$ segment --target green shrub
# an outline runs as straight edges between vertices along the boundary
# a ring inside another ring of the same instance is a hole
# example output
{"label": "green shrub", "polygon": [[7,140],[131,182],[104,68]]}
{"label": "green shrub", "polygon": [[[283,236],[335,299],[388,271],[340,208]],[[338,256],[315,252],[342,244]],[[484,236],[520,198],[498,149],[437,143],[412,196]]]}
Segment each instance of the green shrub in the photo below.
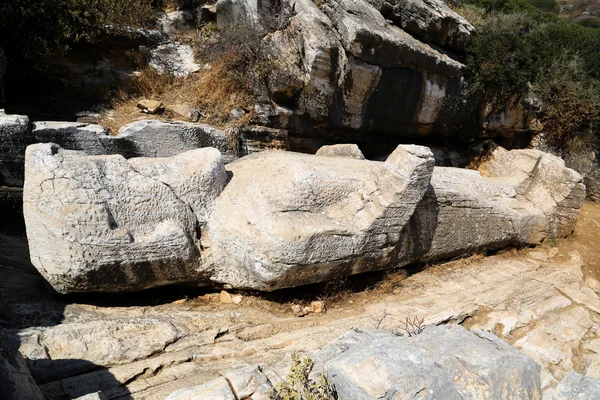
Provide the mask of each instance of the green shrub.
{"label": "green shrub", "polygon": [[597,142],[596,137],[600,123],[600,88],[598,82],[592,79],[586,74],[582,58],[573,52],[564,51],[562,55],[555,60],[550,67],[544,70],[532,88],[534,92],[543,102],[544,108],[540,118],[544,125],[544,129],[549,135],[550,144],[558,148],[566,148],[577,138],[577,142],[593,145]]}
{"label": "green shrub", "polygon": [[0,3],[0,43],[11,57],[36,61],[50,53],[63,50],[77,42],[85,40],[95,40],[109,31],[114,32],[128,32],[131,27],[135,28],[150,25],[154,17],[154,11],[150,0],[5,0]]}
{"label": "green shrub", "polygon": [[586,27],[593,28],[597,29],[600,28],[600,19],[596,18],[588,18],[578,22],[579,25]]}
{"label": "green shrub", "polygon": [[270,396],[271,400],[336,400],[337,396],[322,373],[317,383],[309,378],[315,363],[309,358],[302,358],[296,353],[292,353],[292,365],[287,377],[278,385],[274,389]]}

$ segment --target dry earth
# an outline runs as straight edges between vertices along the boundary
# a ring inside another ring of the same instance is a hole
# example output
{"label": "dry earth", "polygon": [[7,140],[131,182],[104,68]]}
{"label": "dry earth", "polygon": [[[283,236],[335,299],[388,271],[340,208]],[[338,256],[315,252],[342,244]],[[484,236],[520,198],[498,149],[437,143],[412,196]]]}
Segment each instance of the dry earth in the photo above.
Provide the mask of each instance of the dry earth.
{"label": "dry earth", "polygon": [[[200,384],[218,375],[222,371],[252,363],[262,364],[275,382],[285,373],[292,352],[312,353],[352,327],[369,326],[402,332],[403,323],[407,317],[425,318],[425,324],[460,323],[471,329],[487,329],[528,354],[543,366],[542,380],[547,395],[570,369],[600,379],[600,278],[600,204],[585,203],[576,232],[569,238],[532,249],[508,250],[484,257],[480,255],[415,269],[408,278],[405,271],[360,276],[345,281],[263,295],[244,293],[241,304],[219,304],[219,295],[192,288],[172,288],[123,296],[100,295],[68,297],[48,294],[41,278],[27,261],[27,247],[23,237],[0,236],[0,273],[7,278],[0,283],[0,310],[6,315],[0,323],[18,338],[21,352],[30,359],[30,368],[48,399],[73,398],[92,391],[103,390],[109,399],[161,399],[178,388]],[[292,312],[291,304],[305,304],[318,298],[324,301],[328,311],[299,318]]]}

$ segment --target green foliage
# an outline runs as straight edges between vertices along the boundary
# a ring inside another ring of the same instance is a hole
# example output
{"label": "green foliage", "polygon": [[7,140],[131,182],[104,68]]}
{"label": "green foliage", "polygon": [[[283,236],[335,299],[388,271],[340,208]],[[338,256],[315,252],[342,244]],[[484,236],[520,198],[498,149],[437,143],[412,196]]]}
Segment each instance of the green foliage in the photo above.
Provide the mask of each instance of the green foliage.
{"label": "green foliage", "polygon": [[314,362],[309,358],[301,358],[296,352],[291,355],[293,363],[287,377],[272,392],[270,398],[273,400],[334,400],[338,398],[326,378],[321,374],[318,382],[312,381],[309,376],[314,366]]}
{"label": "green foliage", "polygon": [[[487,99],[494,99],[496,104],[505,102],[508,98],[524,94],[531,90],[544,104],[545,108],[538,117],[544,125],[545,130],[556,146],[563,148],[577,137],[579,142],[593,143],[592,138],[600,136],[599,112],[600,106],[600,30],[565,21],[540,9],[553,9],[553,4],[532,0],[468,0],[471,4],[485,11],[483,16],[473,13],[473,8],[464,14],[476,18],[478,31],[468,46],[466,60],[469,78],[475,89],[485,91]],[[459,14],[466,6],[458,8]]]}
{"label": "green foliage", "polygon": [[108,32],[126,32],[131,28],[141,27],[150,24],[154,16],[151,0],[4,0],[0,5],[0,44],[14,57],[32,60],[52,52],[64,50],[74,43],[84,40],[95,40]]}
{"label": "green foliage", "polygon": [[599,83],[586,75],[581,57],[575,54],[565,51],[561,56],[557,58],[551,66],[544,71],[532,88],[534,92],[544,102],[544,109],[541,117],[552,144],[558,148],[566,148],[574,142],[585,143],[589,146],[595,144],[595,134],[600,126],[600,90]]}
{"label": "green foliage", "polygon": [[593,28],[597,29],[600,28],[600,19],[596,18],[588,18],[578,22],[579,25],[586,27]]}

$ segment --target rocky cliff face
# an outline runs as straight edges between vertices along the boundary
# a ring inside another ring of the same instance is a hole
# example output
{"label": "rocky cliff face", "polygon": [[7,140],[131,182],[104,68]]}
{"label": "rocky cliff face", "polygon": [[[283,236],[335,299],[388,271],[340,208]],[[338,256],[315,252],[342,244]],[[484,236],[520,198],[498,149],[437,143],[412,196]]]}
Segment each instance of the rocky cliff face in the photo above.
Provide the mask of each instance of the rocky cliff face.
{"label": "rocky cliff face", "polygon": [[[475,122],[478,97],[468,93],[463,76],[464,67],[458,56],[475,30],[468,22],[439,1],[370,2],[362,0],[333,0],[316,4],[308,0],[284,3],[284,9],[294,10],[289,16],[289,27],[271,38],[274,45],[293,58],[286,61],[300,70],[302,85],[294,95],[296,101],[290,105],[302,120],[310,120],[314,126],[377,132],[401,136],[438,135],[453,132]],[[269,2],[221,0],[217,7],[217,21],[222,27],[235,23],[262,24],[271,10]]]}

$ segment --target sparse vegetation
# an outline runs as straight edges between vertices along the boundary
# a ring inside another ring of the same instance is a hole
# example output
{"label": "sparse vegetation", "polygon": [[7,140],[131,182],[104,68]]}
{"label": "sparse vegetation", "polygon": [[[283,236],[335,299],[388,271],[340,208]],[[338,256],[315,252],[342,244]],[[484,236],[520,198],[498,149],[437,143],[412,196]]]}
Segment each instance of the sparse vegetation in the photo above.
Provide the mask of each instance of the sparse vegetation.
{"label": "sparse vegetation", "polygon": [[301,357],[297,352],[291,355],[292,361],[292,365],[286,378],[278,385],[274,389],[270,396],[270,400],[335,400],[337,397],[334,390],[322,372],[317,382],[313,381],[310,376],[314,366],[314,362],[308,357]]}
{"label": "sparse vegetation", "polygon": [[454,6],[455,10],[473,23],[479,29],[468,47],[466,61],[474,90],[484,90],[487,99],[496,105],[504,105],[511,97],[520,96],[523,100],[527,94],[532,94],[540,100],[544,106],[541,110],[531,110],[543,124],[551,142],[561,148],[576,137],[593,146],[600,134],[598,122],[600,108],[600,30],[565,21],[548,11],[555,9],[552,1],[502,0],[469,0],[466,5]]}

